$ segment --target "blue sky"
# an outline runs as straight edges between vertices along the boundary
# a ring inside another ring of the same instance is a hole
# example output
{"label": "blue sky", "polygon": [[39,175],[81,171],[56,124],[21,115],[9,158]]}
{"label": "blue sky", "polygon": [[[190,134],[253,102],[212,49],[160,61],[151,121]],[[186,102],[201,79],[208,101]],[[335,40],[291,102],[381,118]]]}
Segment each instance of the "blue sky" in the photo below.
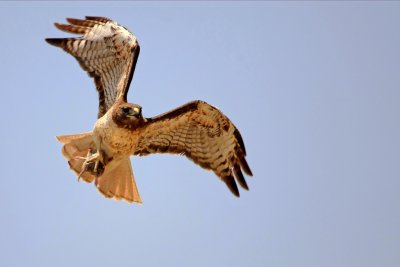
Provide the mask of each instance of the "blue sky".
{"label": "blue sky", "polygon": [[[290,2],[35,2],[0,2],[1,32],[1,111],[3,121],[0,141],[2,170],[0,192],[0,266],[8,266],[329,266],[400,266],[400,139],[400,74],[400,2]],[[141,52],[128,99],[141,105],[145,116],[154,116],[195,99],[202,99],[220,108],[241,131],[248,153],[248,162],[255,176],[247,178],[250,192],[243,191],[239,200],[215,176],[179,156],[155,155],[132,159],[135,176],[144,204],[140,206],[104,199],[91,184],[79,183],[60,153],[61,146],[55,139],[55,135],[84,132],[93,128],[97,112],[97,95],[92,81],[71,56],[45,43],[43,38],[67,36],[53,26],[53,22],[64,22],[66,17],[81,18],[87,15],[107,16],[116,20],[134,33],[141,44]]]}

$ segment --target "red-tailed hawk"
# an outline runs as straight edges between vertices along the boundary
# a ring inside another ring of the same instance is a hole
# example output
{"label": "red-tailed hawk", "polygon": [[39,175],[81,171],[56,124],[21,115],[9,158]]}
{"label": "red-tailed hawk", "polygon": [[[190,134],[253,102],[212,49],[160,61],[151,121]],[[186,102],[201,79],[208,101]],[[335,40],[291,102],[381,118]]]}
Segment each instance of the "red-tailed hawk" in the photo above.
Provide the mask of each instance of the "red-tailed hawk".
{"label": "red-tailed hawk", "polygon": [[251,177],[252,173],[245,159],[246,153],[242,138],[237,128],[220,110],[202,101],[193,101],[166,113],[152,118],[143,118],[142,107],[136,104],[127,103],[127,95],[139,54],[140,47],[136,38],[127,29],[110,19],[102,17],[87,17],[83,20],[68,18],[69,25],[54,23],[57,28],[66,32],[84,35],[77,38],[46,38],[47,43],[61,48],[76,58],[81,66],[94,80],[99,96],[99,113],[93,131],[79,134],[56,136],[63,145],[62,152],[68,161],[70,167],[80,178],[89,183],[94,181],[97,188],[106,197],[125,200],[129,202],[142,203],[135,182],[129,157],[133,155],[142,156],[154,153],[168,153],[184,155],[198,165],[215,173],[228,187],[235,196],[240,197],[236,181],[245,189],[249,190],[241,170]]}

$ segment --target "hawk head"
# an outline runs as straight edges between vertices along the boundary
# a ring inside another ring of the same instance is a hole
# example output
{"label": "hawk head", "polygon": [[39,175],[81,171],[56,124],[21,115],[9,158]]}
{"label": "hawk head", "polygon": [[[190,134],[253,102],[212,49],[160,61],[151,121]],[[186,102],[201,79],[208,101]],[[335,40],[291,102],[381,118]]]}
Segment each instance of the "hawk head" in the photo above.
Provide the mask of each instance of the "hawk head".
{"label": "hawk head", "polygon": [[135,129],[142,126],[145,122],[145,120],[142,115],[142,107],[136,104],[128,103],[123,103],[119,105],[116,105],[112,113],[112,118],[115,123],[120,127],[130,129]]}

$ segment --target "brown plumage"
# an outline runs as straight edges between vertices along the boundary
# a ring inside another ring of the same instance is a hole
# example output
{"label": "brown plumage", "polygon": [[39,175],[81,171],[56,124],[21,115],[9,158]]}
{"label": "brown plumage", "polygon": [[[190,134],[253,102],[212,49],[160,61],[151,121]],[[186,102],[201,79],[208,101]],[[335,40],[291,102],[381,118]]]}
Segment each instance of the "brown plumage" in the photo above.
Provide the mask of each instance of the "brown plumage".
{"label": "brown plumage", "polygon": [[67,18],[70,25],[55,23],[57,29],[84,36],[76,38],[48,38],[47,42],[63,49],[76,58],[82,67],[94,80],[99,96],[99,111],[97,120],[93,131],[81,134],[58,136],[58,140],[64,145],[62,152],[67,159],[71,169],[86,182],[93,182],[102,194],[107,197],[141,203],[129,158],[132,155],[142,156],[154,153],[167,153],[184,155],[202,168],[212,170],[228,187],[233,194],[239,197],[239,192],[236,182],[243,188],[249,190],[242,171],[252,177],[252,173],[245,159],[246,153],[243,140],[237,128],[221,111],[203,101],[193,101],[161,115],[151,118],[143,118],[142,107],[136,104],[127,103],[127,95],[137,61],[140,49],[136,38],[122,26],[110,19],[99,17],[86,17],[85,20]]}
{"label": "brown plumage", "polygon": [[63,31],[75,34],[85,34],[81,37],[75,38],[47,38],[46,41],[50,44],[61,48],[76,58],[82,68],[87,72],[89,76],[94,78],[96,88],[99,94],[99,107],[98,118],[104,115],[107,110],[114,104],[117,98],[121,97],[127,102],[127,95],[140,51],[140,47],[135,37],[123,27],[116,22],[107,18],[97,17],[86,17],[86,20],[82,20],[69,18],[67,20],[71,25],[55,23],[56,27]]}
{"label": "brown plumage", "polygon": [[184,155],[200,166],[206,169],[211,170],[225,182],[233,194],[239,197],[239,192],[235,182],[234,176],[243,188],[249,190],[241,170],[251,176],[251,171],[245,159],[246,153],[242,138],[238,130],[228,118],[220,111],[216,108],[202,101],[193,101],[162,115],[148,119],[146,124],[142,127],[140,137],[136,145],[132,154],[141,156],[153,153],[167,153],[180,154]]}

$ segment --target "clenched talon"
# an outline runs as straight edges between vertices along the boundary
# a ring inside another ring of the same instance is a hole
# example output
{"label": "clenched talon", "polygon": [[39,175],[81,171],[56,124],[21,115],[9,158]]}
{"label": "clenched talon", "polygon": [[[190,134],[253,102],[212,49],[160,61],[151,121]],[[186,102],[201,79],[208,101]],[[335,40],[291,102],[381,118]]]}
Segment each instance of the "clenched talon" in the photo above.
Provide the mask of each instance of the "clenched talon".
{"label": "clenched talon", "polygon": [[87,156],[85,157],[80,157],[81,159],[85,159],[82,170],[78,177],[78,182],[83,173],[88,172],[89,172],[95,175],[96,177],[101,176],[105,169],[105,165],[103,162],[103,158],[102,153],[99,153],[94,150],[89,150]]}

